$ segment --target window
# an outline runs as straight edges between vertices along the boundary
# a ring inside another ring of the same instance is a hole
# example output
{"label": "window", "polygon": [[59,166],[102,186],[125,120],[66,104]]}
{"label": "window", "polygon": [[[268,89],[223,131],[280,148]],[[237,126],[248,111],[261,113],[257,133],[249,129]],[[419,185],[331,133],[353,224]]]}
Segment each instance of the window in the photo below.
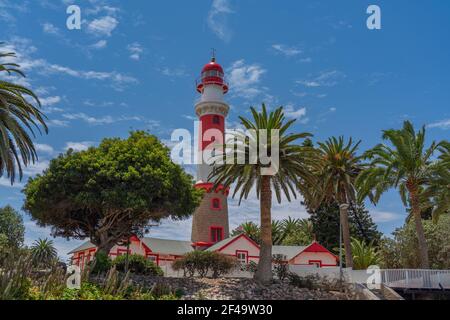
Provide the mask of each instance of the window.
{"label": "window", "polygon": [[221,227],[211,227],[210,231],[211,237],[211,242],[215,243],[220,241],[223,240],[223,228]]}
{"label": "window", "polygon": [[237,259],[240,264],[247,264],[248,262],[248,252],[246,251],[236,251],[236,255]]}
{"label": "window", "polygon": [[[127,249],[117,249],[117,257],[119,256],[126,255],[127,253]],[[130,252],[129,252],[130,254],[132,253]]]}
{"label": "window", "polygon": [[309,265],[316,266],[314,267],[321,268],[321,261],[317,260],[310,260],[309,263]]}
{"label": "window", "polygon": [[221,208],[221,202],[219,198],[213,198],[211,201],[211,209],[216,210],[220,210]]}
{"label": "window", "polygon": [[147,257],[147,261],[148,260],[156,264],[157,264],[157,256],[155,255],[148,255]]}
{"label": "window", "polygon": [[216,115],[214,115],[212,120],[213,124],[219,125],[220,123],[220,117]]}

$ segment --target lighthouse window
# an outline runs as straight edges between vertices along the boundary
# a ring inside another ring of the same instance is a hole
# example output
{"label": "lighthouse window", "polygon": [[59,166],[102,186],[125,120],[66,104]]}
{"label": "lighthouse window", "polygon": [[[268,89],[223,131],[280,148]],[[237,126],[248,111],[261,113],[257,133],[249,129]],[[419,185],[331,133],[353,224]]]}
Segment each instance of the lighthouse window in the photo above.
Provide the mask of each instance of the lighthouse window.
{"label": "lighthouse window", "polygon": [[220,117],[218,116],[213,116],[213,124],[220,124]]}
{"label": "lighthouse window", "polygon": [[220,199],[216,198],[215,198],[213,199],[212,200],[211,205],[212,209],[219,210],[221,209],[221,204]]}
{"label": "lighthouse window", "polygon": [[211,227],[211,242],[215,243],[220,241],[223,240],[223,229],[219,227]]}

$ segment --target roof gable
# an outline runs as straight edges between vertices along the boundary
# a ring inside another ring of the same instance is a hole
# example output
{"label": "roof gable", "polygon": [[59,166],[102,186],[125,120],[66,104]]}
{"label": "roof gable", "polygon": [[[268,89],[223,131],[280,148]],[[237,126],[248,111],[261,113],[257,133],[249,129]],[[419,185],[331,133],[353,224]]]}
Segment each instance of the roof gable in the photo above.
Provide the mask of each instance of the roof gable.
{"label": "roof gable", "polygon": [[289,260],[291,260],[297,258],[299,255],[305,252],[316,253],[322,252],[323,253],[327,253],[334,257],[336,259],[338,258],[327,249],[318,243],[319,242],[314,241],[313,243],[308,246],[304,247],[305,248]]}
{"label": "roof gable", "polygon": [[88,250],[86,249],[96,248],[96,246],[89,241],[87,241],[85,242],[76,248],[67,253],[70,254],[72,254],[78,252]]}
{"label": "roof gable", "polygon": [[250,238],[246,235],[246,234],[242,233],[223,240],[206,249],[208,251],[220,251],[224,249],[237,240],[243,238],[253,245],[259,249],[259,245]]}

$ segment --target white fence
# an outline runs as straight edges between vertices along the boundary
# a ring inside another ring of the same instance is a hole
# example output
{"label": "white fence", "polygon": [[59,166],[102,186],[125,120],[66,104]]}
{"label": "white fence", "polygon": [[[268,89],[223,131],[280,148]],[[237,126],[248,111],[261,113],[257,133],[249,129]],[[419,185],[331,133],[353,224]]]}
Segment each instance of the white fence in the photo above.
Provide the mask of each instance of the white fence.
{"label": "white fence", "polygon": [[450,289],[450,270],[432,270],[410,269],[400,269],[396,270],[381,270],[381,281],[388,286],[395,288],[438,289]]}
{"label": "white fence", "polygon": [[[388,269],[356,270],[343,268],[343,279],[347,282],[365,284],[371,283],[376,284],[384,284],[392,288],[428,289],[445,289],[450,290],[450,270],[432,270],[410,269]],[[339,268],[313,268],[291,265],[290,271],[302,276],[314,275],[332,280],[339,279],[340,275]]]}
{"label": "white fence", "polygon": [[[390,287],[395,288],[434,289],[446,289],[450,290],[450,270],[431,270],[409,269],[399,269],[395,270],[387,269],[357,270],[353,270],[350,268],[342,268],[342,276],[344,281],[350,283],[369,284],[367,283],[378,284],[384,284]],[[340,271],[339,267],[334,267],[320,268],[311,266],[289,265],[289,271],[304,277],[311,276],[316,276],[330,280],[340,280]],[[184,277],[183,271],[176,271],[172,269],[170,265],[165,265],[161,267],[166,277]],[[247,271],[242,271],[238,269],[224,277],[237,278],[252,278],[253,274]]]}

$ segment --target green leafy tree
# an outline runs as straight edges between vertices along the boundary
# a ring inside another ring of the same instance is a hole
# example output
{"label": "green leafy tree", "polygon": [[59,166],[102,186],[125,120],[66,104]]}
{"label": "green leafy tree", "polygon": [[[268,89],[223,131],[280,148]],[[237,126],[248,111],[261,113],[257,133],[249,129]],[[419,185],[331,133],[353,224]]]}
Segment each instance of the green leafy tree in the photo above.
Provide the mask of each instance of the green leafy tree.
{"label": "green leafy tree", "polygon": [[[402,227],[395,230],[392,238],[384,238],[379,245],[379,253],[381,261],[381,267],[386,268],[395,269],[410,268],[414,269],[421,268],[421,258],[419,252],[418,241],[416,233],[415,223],[412,219]],[[432,269],[450,269],[450,213],[442,214],[438,221],[426,220],[423,221],[424,232],[425,238],[428,244],[428,249],[430,265]]]}
{"label": "green leafy tree", "polygon": [[[232,141],[237,141],[241,147],[232,149],[227,155],[227,159],[234,159],[234,163],[226,163],[218,165],[213,171],[210,178],[215,182],[216,186],[221,185],[229,187],[236,182],[233,196],[239,193],[239,204],[243,198],[247,198],[251,191],[255,189],[260,202],[261,240],[260,260],[254,278],[261,283],[269,283],[272,279],[272,221],[271,217],[272,197],[272,191],[274,191],[277,201],[281,203],[281,197],[283,193],[289,202],[292,196],[296,197],[297,187],[302,187],[302,181],[308,180],[312,185],[311,167],[316,164],[312,155],[315,149],[296,144],[293,142],[312,136],[308,133],[288,134],[287,131],[296,120],[286,121],[282,107],[268,114],[264,103],[261,112],[257,112],[252,106],[251,111],[253,118],[252,120],[240,117],[243,126],[250,132],[249,136],[237,133],[233,136]],[[261,154],[271,155],[272,145],[272,136],[278,133],[279,138],[279,168],[271,168],[272,163],[267,164],[266,159],[261,158]],[[258,149],[256,160],[250,157],[250,150],[255,145]],[[241,158],[246,159],[245,164],[241,164]],[[263,136],[266,143],[259,143]],[[265,136],[262,130],[267,130]],[[265,147],[260,150],[261,144]],[[252,159],[257,161],[248,161]]]}
{"label": "green leafy tree", "polygon": [[321,169],[316,173],[320,182],[320,188],[316,188],[317,190],[312,198],[315,202],[308,204],[316,209],[322,203],[337,203],[339,206],[340,218],[344,247],[347,253],[345,261],[347,267],[353,267],[351,251],[351,243],[348,213],[349,206],[356,201],[357,197],[355,185],[356,178],[362,169],[361,157],[356,154],[360,141],[355,144],[351,138],[346,143],[343,137],[336,138],[332,137],[323,143],[319,143],[319,151],[323,160]]}
{"label": "green leafy tree", "polygon": [[41,267],[47,267],[53,264],[57,258],[57,251],[53,244],[53,241],[48,239],[38,239],[33,244],[30,249],[32,258],[34,265]]}
{"label": "green leafy tree", "polygon": [[192,177],[184,172],[182,168],[171,161],[168,148],[162,145],[157,138],[143,131],[132,131],[128,139],[111,138],[103,140],[99,147],[80,152],[69,151],[52,160],[49,167],[43,174],[29,180],[24,190],[26,198],[24,208],[40,226],[51,226],[53,236],[71,237],[80,239],[87,238],[98,247],[98,252],[108,253],[114,245],[144,229],[150,221],[156,221],[169,217],[179,219],[188,218],[199,204],[201,193],[193,187]]}
{"label": "green leafy tree", "polygon": [[439,148],[445,146],[446,142],[433,142],[427,149],[425,145],[425,127],[416,132],[409,121],[405,121],[402,130],[383,130],[383,139],[391,144],[380,144],[365,153],[365,157],[370,160],[370,167],[359,175],[357,183],[360,193],[360,200],[369,197],[373,203],[377,203],[384,192],[393,187],[398,189],[402,200],[405,206],[410,206],[415,225],[422,268],[426,269],[430,267],[427,244],[422,224],[423,199],[420,195],[429,184],[435,174],[446,170],[450,172],[450,166],[448,162],[433,161],[433,156]]}
{"label": "green leafy tree", "polygon": [[21,215],[13,208],[11,206],[7,206],[0,209],[0,237],[2,240],[0,241],[3,245],[3,247],[14,248],[18,248],[23,245],[25,229]]}
{"label": "green leafy tree", "polygon": [[[39,109],[41,105],[39,99],[30,89],[7,81],[0,80],[0,129],[1,133],[0,138],[0,176],[7,175],[10,179],[12,185],[15,180],[17,170],[21,180],[22,176],[22,164],[26,166],[33,163],[37,160],[37,154],[32,139],[35,135],[35,131],[41,131],[40,126],[47,132],[47,127],[44,121],[45,117]],[[22,71],[19,70],[20,66],[14,63],[0,63],[0,75],[5,74],[10,75],[14,74],[25,77]],[[0,52],[0,60],[15,58],[15,53],[11,52]]]}

